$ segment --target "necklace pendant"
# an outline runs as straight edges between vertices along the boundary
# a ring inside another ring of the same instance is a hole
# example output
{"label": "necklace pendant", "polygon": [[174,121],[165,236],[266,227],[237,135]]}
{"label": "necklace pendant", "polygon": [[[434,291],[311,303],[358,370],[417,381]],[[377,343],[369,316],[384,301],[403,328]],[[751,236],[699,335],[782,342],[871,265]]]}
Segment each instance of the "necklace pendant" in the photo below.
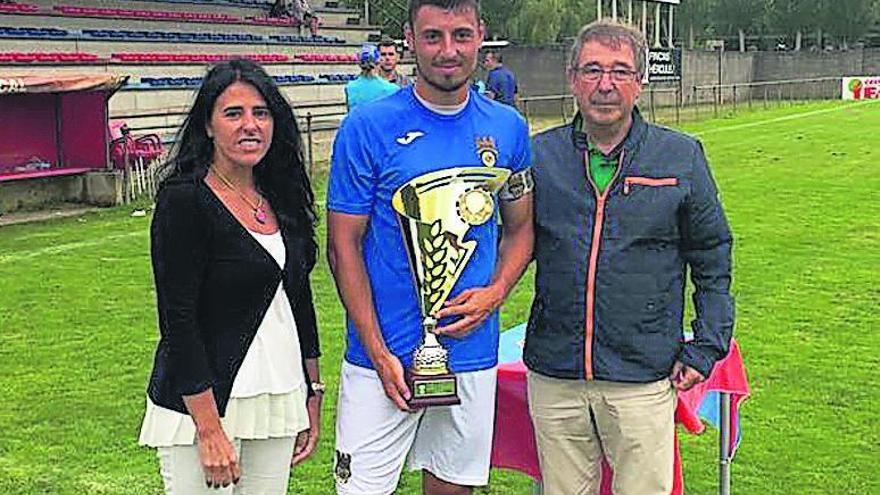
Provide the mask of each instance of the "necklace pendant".
{"label": "necklace pendant", "polygon": [[262,206],[254,209],[254,217],[257,222],[262,225],[266,223],[268,218],[266,210]]}

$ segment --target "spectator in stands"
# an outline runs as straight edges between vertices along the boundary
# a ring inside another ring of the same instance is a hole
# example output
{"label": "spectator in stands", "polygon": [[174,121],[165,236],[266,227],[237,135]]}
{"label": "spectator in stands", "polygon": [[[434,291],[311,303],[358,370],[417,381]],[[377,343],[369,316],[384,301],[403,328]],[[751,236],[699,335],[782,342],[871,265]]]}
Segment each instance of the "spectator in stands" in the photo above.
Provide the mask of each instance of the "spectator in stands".
{"label": "spectator in stands", "polygon": [[400,58],[398,48],[394,41],[389,38],[384,38],[379,44],[380,59],[379,62],[380,75],[388,81],[400,87],[405,87],[412,84],[412,79],[402,74],[396,69]]}
{"label": "spectator in stands", "polygon": [[148,389],[147,405],[139,442],[156,448],[167,494],[217,493],[211,489],[238,483],[235,493],[287,493],[290,466],[311,456],[317,443],[323,387],[320,381],[318,335],[309,279],[316,257],[313,194],[304,165],[301,140],[292,109],[264,70],[249,60],[231,60],[210,70],[180,131],[172,155],[165,166],[151,229],[151,254],[157,295],[160,338]]}
{"label": "spectator in stands", "polygon": [[320,19],[314,12],[307,0],[292,0],[293,11],[293,17],[298,20],[299,20],[300,26],[306,26],[309,30],[312,37],[316,37],[318,34],[318,27],[320,23]]}
{"label": "spectator in stands", "polygon": [[359,62],[361,70],[361,74],[345,86],[345,93],[347,106],[350,111],[358,105],[384,97],[397,91],[400,88],[377,75],[377,65],[380,59],[380,52],[376,45],[364,43],[359,54]]}
{"label": "spectator in stands", "polygon": [[318,35],[318,28],[320,23],[320,19],[314,12],[307,0],[276,0],[270,11],[270,17],[287,17],[292,18],[298,29],[305,25],[309,30],[313,38]]}
{"label": "spectator in stands", "polygon": [[518,92],[518,88],[515,75],[510,70],[503,66],[503,58],[501,53],[491,50],[486,53],[484,61],[484,65],[488,72],[486,84],[487,89],[486,93],[490,98],[510,106],[515,106],[515,100]]}

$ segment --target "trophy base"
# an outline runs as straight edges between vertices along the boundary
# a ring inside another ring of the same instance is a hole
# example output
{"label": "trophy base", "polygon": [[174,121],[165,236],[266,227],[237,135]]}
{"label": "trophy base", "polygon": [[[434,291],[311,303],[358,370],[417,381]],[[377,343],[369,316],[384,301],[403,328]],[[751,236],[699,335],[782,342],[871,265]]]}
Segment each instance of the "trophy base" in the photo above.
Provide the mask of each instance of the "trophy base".
{"label": "trophy base", "polygon": [[462,403],[457,395],[457,381],[455,375],[451,373],[439,375],[417,375],[408,370],[405,375],[407,384],[411,392],[411,397],[407,402],[408,406],[413,409],[417,409],[434,406],[442,406],[457,405]]}

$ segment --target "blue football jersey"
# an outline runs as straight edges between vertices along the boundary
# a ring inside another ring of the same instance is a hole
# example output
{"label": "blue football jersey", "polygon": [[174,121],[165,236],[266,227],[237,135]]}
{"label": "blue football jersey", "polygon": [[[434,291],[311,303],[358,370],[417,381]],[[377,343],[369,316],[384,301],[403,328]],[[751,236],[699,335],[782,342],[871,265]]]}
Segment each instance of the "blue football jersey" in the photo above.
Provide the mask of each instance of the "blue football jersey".
{"label": "blue football jersey", "polygon": [[[413,352],[422,340],[422,314],[419,296],[403,236],[399,215],[392,205],[392,198],[396,191],[414,179],[436,171],[462,167],[493,167],[518,172],[530,167],[531,157],[527,122],[514,110],[471,91],[466,107],[454,115],[439,114],[426,107],[416,98],[412,87],[407,87],[388,97],[357,107],[344,119],[334,142],[327,197],[327,209],[333,212],[370,216],[363,243],[363,256],[385,345],[407,366],[411,364]],[[450,299],[467,288],[485,286],[491,282],[498,256],[498,201],[495,197],[493,219],[469,228],[463,238],[465,242],[476,241],[476,246],[451,292]],[[498,312],[467,336],[460,339],[441,337],[441,342],[449,352],[449,364],[452,371],[461,372],[485,369],[496,365],[499,330]],[[373,368],[352,323],[348,318],[346,360],[354,365]]]}

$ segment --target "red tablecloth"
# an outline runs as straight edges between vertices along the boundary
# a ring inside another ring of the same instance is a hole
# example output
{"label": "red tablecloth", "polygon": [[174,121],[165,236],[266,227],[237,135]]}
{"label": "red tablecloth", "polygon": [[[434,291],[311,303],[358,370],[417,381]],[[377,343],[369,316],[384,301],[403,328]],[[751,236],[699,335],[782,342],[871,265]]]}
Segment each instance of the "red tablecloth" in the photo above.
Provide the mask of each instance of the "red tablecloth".
{"label": "red tablecloth", "polygon": [[[495,428],[491,462],[493,467],[513,469],[524,473],[537,480],[542,479],[537,457],[533,426],[528,411],[526,377],[527,369],[521,360],[499,365]],[[710,377],[687,392],[679,394],[675,417],[687,432],[695,434],[703,432],[705,428],[698,414],[699,408],[707,394],[713,391],[730,393],[732,397],[731,417],[732,439],[736,439],[737,412],[738,406],[749,394],[743,361],[737,343],[733,340],[728,356],[716,365]],[[676,445],[673,469],[675,473],[673,494],[683,494],[683,480],[679,450]],[[609,467],[604,464],[602,493],[610,495],[612,474]]]}

